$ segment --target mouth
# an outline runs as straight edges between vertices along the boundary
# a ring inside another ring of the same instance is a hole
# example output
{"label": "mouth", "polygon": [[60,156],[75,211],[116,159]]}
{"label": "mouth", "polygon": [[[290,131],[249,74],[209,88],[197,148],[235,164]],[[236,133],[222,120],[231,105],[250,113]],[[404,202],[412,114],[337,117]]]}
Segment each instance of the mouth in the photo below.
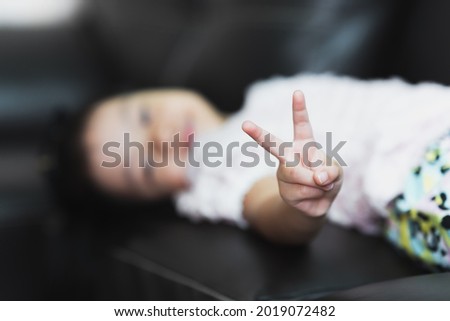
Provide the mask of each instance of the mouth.
{"label": "mouth", "polygon": [[182,142],[188,142],[190,148],[192,144],[194,139],[194,137],[195,129],[192,121],[187,121],[183,129],[180,137]]}

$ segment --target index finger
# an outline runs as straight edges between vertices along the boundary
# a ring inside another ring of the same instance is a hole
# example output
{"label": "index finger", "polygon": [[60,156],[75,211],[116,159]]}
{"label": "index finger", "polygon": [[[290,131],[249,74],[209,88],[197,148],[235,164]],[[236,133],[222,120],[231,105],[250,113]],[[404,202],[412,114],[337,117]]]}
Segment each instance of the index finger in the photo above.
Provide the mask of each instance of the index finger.
{"label": "index finger", "polygon": [[278,138],[277,137],[250,121],[245,121],[242,125],[242,129],[254,140],[261,146],[270,153],[276,157],[281,161],[284,161],[284,157],[280,155],[280,151],[282,148],[283,141]]}
{"label": "index finger", "polygon": [[294,141],[307,140],[314,140],[312,127],[310,123],[305,101],[304,95],[299,89],[293,93],[292,107],[293,111]]}

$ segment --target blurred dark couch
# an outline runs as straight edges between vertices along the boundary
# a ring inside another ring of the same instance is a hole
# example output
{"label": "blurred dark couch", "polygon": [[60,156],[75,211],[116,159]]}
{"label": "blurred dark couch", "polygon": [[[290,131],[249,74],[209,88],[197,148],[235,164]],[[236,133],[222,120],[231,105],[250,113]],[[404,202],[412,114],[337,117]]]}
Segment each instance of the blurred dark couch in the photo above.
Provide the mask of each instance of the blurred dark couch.
{"label": "blurred dark couch", "polygon": [[159,299],[371,299],[440,299],[450,297],[449,289],[444,287],[450,276],[446,274],[432,275],[395,251],[382,239],[360,235],[353,231],[328,224],[310,247],[282,247],[267,243],[256,235],[225,225],[193,224],[177,217],[169,204],[159,204],[149,208],[112,213],[109,209],[95,213],[68,214],[55,200],[39,170],[45,160],[40,159],[37,152],[52,117],[59,110],[74,111],[91,102],[111,94],[150,87],[179,86],[198,90],[226,112],[239,109],[245,89],[253,81],[277,74],[290,75],[304,71],[320,72],[329,71],[364,78],[400,76],[411,82],[430,80],[450,84],[450,78],[449,3],[445,1],[403,0],[133,0],[88,0],[76,15],[62,24],[37,28],[0,27],[0,285],[0,299],[132,299],[136,300]]}

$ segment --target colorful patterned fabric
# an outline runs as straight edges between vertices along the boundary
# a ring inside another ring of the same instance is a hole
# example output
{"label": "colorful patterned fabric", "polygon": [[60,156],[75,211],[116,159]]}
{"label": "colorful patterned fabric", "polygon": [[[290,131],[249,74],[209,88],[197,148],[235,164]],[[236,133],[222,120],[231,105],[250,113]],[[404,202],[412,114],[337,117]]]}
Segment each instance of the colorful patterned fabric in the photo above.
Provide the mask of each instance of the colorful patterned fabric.
{"label": "colorful patterned fabric", "polygon": [[388,210],[389,214],[386,222],[385,235],[390,242],[409,256],[418,260],[433,270],[450,270],[450,158],[450,132],[436,142],[429,146],[421,163],[409,174],[405,187],[404,192],[389,203]]}

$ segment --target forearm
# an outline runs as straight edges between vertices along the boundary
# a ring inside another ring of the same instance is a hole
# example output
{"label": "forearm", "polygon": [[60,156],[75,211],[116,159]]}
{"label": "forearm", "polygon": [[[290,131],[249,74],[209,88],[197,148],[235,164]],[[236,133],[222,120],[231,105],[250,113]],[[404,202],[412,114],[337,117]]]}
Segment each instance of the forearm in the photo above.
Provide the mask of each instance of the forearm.
{"label": "forearm", "polygon": [[278,184],[276,177],[267,177],[255,183],[251,189],[247,194],[244,201],[244,216],[252,228],[256,230],[268,239],[277,243],[294,244],[304,244],[311,240],[317,233],[325,222],[326,215],[315,217],[308,216],[284,202],[279,193]]}

